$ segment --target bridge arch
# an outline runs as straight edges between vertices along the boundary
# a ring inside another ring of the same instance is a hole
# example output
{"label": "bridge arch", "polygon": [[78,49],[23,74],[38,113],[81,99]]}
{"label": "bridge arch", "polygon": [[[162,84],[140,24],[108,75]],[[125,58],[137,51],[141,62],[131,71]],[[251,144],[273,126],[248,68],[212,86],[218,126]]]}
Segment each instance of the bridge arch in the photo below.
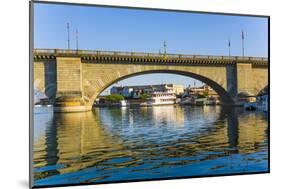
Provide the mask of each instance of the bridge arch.
{"label": "bridge arch", "polygon": [[[84,50],[46,49],[34,49],[33,56],[34,63],[33,66],[33,73],[34,81],[38,81],[38,89],[45,92],[48,97],[54,99],[54,104],[62,111],[74,111],[76,106],[82,110],[88,111],[96,98],[103,90],[117,81],[131,77],[148,73],[169,73],[182,75],[197,79],[207,84],[215,90],[220,96],[223,103],[228,104],[235,104],[233,100],[237,101],[237,93],[245,92],[256,96],[262,88],[268,84],[268,67],[269,65],[268,58],[262,57],[229,57],[221,56],[177,54],[168,54],[164,56],[162,54],[134,52],[122,52],[106,51]],[[45,88],[51,84],[52,87]]]}
{"label": "bridge arch", "polygon": [[249,91],[245,90],[243,92],[243,90],[237,94],[237,97],[251,97],[258,96],[263,94],[268,93],[268,84],[266,85],[259,85],[255,86],[252,90],[247,90]]}
{"label": "bridge arch", "polygon": [[230,94],[218,83],[210,78],[208,78],[204,76],[190,72],[185,71],[173,70],[164,70],[160,69],[158,70],[151,70],[141,71],[126,75],[121,76],[113,80],[108,83],[98,91],[98,93],[92,97],[91,102],[93,103],[96,98],[107,88],[113,84],[119,81],[130,78],[136,76],[148,74],[163,73],[173,74],[180,75],[196,79],[203,82],[208,85],[214,90],[217,92],[220,97],[221,102],[224,104],[233,104],[234,102]]}
{"label": "bridge arch", "polygon": [[268,94],[269,90],[269,86],[267,85],[260,90],[259,91],[257,94],[257,96],[264,94]]}

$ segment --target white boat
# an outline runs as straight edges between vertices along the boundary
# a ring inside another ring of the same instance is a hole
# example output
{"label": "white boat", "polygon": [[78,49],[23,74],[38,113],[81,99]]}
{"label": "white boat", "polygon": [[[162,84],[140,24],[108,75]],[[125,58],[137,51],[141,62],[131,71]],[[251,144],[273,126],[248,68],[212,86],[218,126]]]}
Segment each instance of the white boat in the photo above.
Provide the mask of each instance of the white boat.
{"label": "white boat", "polygon": [[206,105],[217,105],[217,99],[213,98],[207,98],[206,103]]}
{"label": "white boat", "polygon": [[123,107],[125,107],[129,105],[127,101],[125,100],[121,100],[120,102],[120,106]]}
{"label": "white boat", "polygon": [[206,98],[197,98],[199,99],[195,99],[195,105],[199,106],[203,106],[206,105]]}
{"label": "white boat", "polygon": [[155,91],[151,93],[149,99],[148,97],[147,104],[148,106],[157,105],[171,105],[176,103],[176,98],[175,94],[171,91]]}
{"label": "white boat", "polygon": [[194,105],[195,103],[195,99],[192,97],[186,97],[182,99],[181,100],[179,103],[181,105]]}

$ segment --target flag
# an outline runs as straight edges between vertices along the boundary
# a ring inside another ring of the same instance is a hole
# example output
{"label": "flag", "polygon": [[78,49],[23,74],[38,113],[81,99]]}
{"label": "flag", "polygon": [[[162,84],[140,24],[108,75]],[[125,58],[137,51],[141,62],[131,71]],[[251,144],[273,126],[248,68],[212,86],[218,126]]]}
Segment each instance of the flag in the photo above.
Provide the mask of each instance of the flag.
{"label": "flag", "polygon": [[228,42],[228,45],[230,48],[231,44],[230,39]]}
{"label": "flag", "polygon": [[242,30],[242,39],[244,39],[244,32]]}

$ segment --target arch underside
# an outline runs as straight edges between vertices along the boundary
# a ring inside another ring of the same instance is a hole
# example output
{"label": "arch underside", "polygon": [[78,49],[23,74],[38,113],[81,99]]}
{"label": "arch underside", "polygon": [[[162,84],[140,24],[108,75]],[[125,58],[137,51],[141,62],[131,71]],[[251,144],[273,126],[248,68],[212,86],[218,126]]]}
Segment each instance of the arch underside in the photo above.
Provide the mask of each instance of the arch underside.
{"label": "arch underside", "polygon": [[210,86],[211,88],[217,92],[220,97],[221,102],[224,104],[233,104],[234,102],[231,96],[221,85],[209,78],[193,73],[184,71],[172,70],[149,70],[147,71],[142,71],[126,75],[120,77],[112,81],[103,87],[98,93],[98,94],[93,97],[92,101],[94,101],[96,97],[100,95],[104,90],[113,84],[117,82],[131,77],[148,74],[159,73],[165,73],[181,75],[193,78],[203,82]]}
{"label": "arch underside", "polygon": [[[264,85],[254,87],[252,90],[243,90],[237,94],[237,96],[248,97],[255,97],[265,93],[268,93],[269,88],[268,90],[269,85],[267,83],[265,86]],[[264,86],[263,87],[262,87],[260,86]]]}
{"label": "arch underside", "polygon": [[268,94],[269,92],[269,85],[267,85],[261,89],[258,93],[257,96],[265,94]]}

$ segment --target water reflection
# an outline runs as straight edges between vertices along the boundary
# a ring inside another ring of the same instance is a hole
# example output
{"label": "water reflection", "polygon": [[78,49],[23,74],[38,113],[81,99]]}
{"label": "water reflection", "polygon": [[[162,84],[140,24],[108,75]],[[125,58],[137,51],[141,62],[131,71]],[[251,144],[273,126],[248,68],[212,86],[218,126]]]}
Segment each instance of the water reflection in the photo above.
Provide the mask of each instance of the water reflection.
{"label": "water reflection", "polygon": [[47,117],[35,122],[34,163],[34,172],[35,182],[37,186],[43,185],[85,183],[111,181],[162,178],[201,175],[267,171],[267,155],[268,151],[267,134],[267,119],[262,112],[258,113],[248,113],[236,108],[206,107],[189,107],[167,106],[165,107],[158,107],[110,109],[106,108],[96,109],[92,112],[80,113],[56,114],[52,117]]}

